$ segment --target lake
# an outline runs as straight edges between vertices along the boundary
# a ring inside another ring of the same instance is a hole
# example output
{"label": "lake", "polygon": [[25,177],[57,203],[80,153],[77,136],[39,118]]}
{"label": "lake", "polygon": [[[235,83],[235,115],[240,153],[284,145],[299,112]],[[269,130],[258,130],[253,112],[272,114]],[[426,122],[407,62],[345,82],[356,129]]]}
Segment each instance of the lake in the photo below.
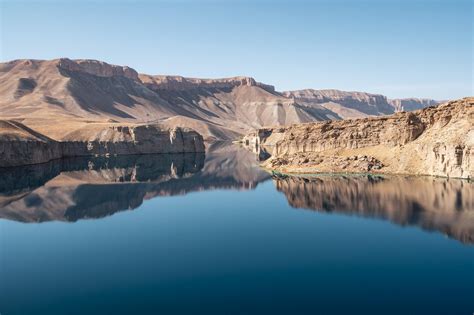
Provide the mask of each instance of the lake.
{"label": "lake", "polygon": [[465,180],[419,177],[352,175],[273,178],[258,167],[257,158],[250,152],[229,144],[215,144],[204,154],[159,155],[59,160],[44,164],[0,170],[0,315],[27,314],[473,314],[474,305],[474,183]]}

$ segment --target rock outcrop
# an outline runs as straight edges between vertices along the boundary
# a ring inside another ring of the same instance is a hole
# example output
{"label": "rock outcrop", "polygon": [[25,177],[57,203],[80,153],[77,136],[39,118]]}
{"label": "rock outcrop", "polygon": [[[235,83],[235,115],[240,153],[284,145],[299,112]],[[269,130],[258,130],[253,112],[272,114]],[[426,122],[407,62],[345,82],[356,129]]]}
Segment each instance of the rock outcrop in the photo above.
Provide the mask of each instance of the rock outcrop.
{"label": "rock outcrop", "polygon": [[[379,166],[376,170],[367,163],[368,168],[358,170],[392,173],[415,174],[467,178],[471,178],[474,174],[474,98],[467,98],[413,112],[401,112],[390,116],[355,120],[333,121],[296,125],[288,127],[262,128],[247,136],[244,141],[264,148],[272,157],[264,163],[266,167],[287,172],[345,172],[354,165],[353,160],[373,161]],[[339,161],[334,162],[335,155]]]}
{"label": "rock outcrop", "polygon": [[271,93],[275,92],[274,86],[258,82],[254,78],[239,76],[241,77],[236,77],[217,79],[186,78],[181,76],[151,75],[140,74],[141,81],[148,87],[153,90],[171,90],[180,91],[198,89],[202,88],[205,89],[230,89],[241,86],[254,86],[259,87]]}
{"label": "rock outcrop", "polygon": [[393,107],[396,112],[403,111],[411,111],[421,109],[426,107],[433,106],[440,104],[440,102],[432,99],[420,98],[406,98],[402,99],[391,99],[389,100],[389,104],[393,106]]}
{"label": "rock outcrop", "polygon": [[63,58],[58,61],[58,68],[69,71],[76,72],[81,72],[101,77],[112,77],[116,76],[123,77],[133,80],[138,81],[138,72],[131,68],[126,66],[122,66],[112,65],[105,62],[94,60],[85,59],[83,60],[72,60],[67,58]]}
{"label": "rock outcrop", "polygon": [[348,118],[359,117],[365,115],[379,115],[392,114],[394,111],[393,107],[388,103],[387,97],[379,94],[373,94],[362,92],[350,92],[331,89],[332,90],[324,90],[304,89],[306,90],[287,91],[282,93],[287,97],[293,98],[296,101],[310,106],[315,105],[320,105],[336,112],[342,118]]}
{"label": "rock outcrop", "polygon": [[205,152],[203,137],[191,129],[179,128],[165,129],[157,125],[90,125],[83,130],[76,130],[73,134],[69,134],[64,141],[57,141],[40,134],[16,121],[0,121],[0,167],[7,167],[40,163],[64,157],[87,156],[125,155],[136,154],[177,153],[184,153]]}
{"label": "rock outcrop", "polygon": [[60,158],[62,154],[60,143],[36,132],[20,123],[13,121],[4,121],[0,120],[0,167],[5,167],[41,163]]}

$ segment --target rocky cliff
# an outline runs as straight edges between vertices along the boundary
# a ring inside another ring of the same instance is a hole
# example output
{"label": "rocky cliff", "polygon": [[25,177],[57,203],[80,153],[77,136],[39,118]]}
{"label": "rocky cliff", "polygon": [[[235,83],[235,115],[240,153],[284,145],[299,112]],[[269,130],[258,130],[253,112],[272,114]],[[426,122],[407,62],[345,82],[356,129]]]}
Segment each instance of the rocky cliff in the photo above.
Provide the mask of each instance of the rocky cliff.
{"label": "rocky cliff", "polygon": [[20,120],[27,126],[55,140],[62,141],[64,136],[90,124],[109,122],[124,124],[159,124],[168,128],[187,127],[196,130],[207,140],[235,140],[253,129],[265,126],[287,125],[332,119],[358,118],[393,113],[395,109],[383,95],[332,90],[305,90],[280,93],[273,86],[259,82],[253,78],[244,76],[219,79],[186,78],[179,76],[139,74],[133,69],[126,66],[112,65],[102,61],[82,59],[76,60],[62,58],[53,60],[16,60],[0,64],[0,119]]}
{"label": "rocky cliff", "polygon": [[440,104],[440,102],[432,99],[420,98],[406,98],[404,99],[391,99],[389,100],[389,104],[393,107],[396,112],[401,111],[411,111],[421,109],[426,107],[433,106]]}
{"label": "rocky cliff", "polygon": [[326,90],[304,89],[306,90],[287,91],[282,93],[287,97],[292,98],[296,101],[311,106],[319,105],[331,110],[338,114],[342,118],[355,118],[370,115],[382,115],[394,113],[394,109],[388,102],[387,97],[379,94],[373,94],[362,92],[350,92],[331,89],[332,90]]}
{"label": "rocky cliff", "polygon": [[95,60],[73,60],[66,58],[62,58],[58,61],[57,65],[59,69],[65,70],[73,72],[80,72],[90,74],[95,76],[104,77],[124,77],[133,80],[138,81],[138,73],[133,69],[127,66],[123,66],[111,65],[107,63]]}
{"label": "rocky cliff", "polygon": [[205,152],[203,137],[193,130],[180,128],[165,129],[157,125],[125,125],[125,126],[105,124],[90,125],[83,130],[80,129],[66,136],[64,141],[56,141],[38,133],[16,121],[0,121],[0,167],[6,167],[42,163],[63,157],[86,156],[96,156],[142,154]]}
{"label": "rocky cliff", "polygon": [[211,79],[187,78],[180,76],[152,75],[140,74],[140,80],[148,87],[153,90],[171,90],[180,91],[198,89],[231,89],[240,86],[254,86],[259,87],[271,93],[275,92],[274,86],[261,83],[250,77],[235,77],[219,79]]}
{"label": "rocky cliff", "polygon": [[0,120],[0,167],[5,167],[41,163],[62,157],[62,151],[59,143],[47,137],[36,132],[20,123],[13,121],[4,121]]}
{"label": "rocky cliff", "polygon": [[265,128],[259,129],[244,139],[246,143],[253,144],[263,148],[273,156],[264,163],[266,167],[287,172],[378,172],[429,175],[468,178],[472,178],[474,171],[474,98],[466,98],[413,112],[401,112],[390,116],[352,120],[336,121],[295,125],[288,127]]}

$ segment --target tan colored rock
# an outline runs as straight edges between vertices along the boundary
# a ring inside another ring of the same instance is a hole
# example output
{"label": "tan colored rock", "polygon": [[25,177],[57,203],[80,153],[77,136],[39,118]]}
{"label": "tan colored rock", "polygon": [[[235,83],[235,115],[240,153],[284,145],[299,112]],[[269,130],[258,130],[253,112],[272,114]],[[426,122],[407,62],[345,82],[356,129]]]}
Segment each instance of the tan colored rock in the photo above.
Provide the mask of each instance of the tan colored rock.
{"label": "tan colored rock", "polygon": [[421,109],[426,107],[433,106],[440,104],[440,102],[432,99],[422,98],[405,98],[403,99],[391,99],[389,100],[389,104],[393,106],[396,112],[401,111],[411,111]]}
{"label": "tan colored rock", "polygon": [[112,65],[101,61],[84,59],[85,60],[72,60],[67,58],[63,58],[58,61],[58,67],[61,69],[74,72],[81,72],[93,75],[95,76],[106,77],[120,76],[137,81],[138,81],[138,74],[135,70],[131,68],[126,66],[122,66]]}
{"label": "tan colored rock", "polygon": [[116,122],[122,124],[158,124],[171,128],[179,126],[194,129],[207,140],[236,140],[251,130],[265,126],[284,126],[300,123],[347,118],[357,118],[390,113],[394,111],[385,96],[360,92],[348,92],[333,90],[310,90],[279,93],[273,86],[259,82],[253,78],[244,76],[218,79],[203,79],[174,76],[139,74],[129,67],[114,65],[95,60],[72,60],[63,58],[52,60],[17,60],[0,63],[0,119],[11,120],[20,120],[26,125],[55,140],[61,141],[63,136],[90,123]]}
{"label": "tan colored rock", "polygon": [[179,128],[166,129],[156,125],[127,125],[123,126],[102,124],[103,125],[90,125],[82,130],[77,130],[73,133],[66,136],[64,141],[56,141],[38,133],[18,122],[12,121],[0,121],[0,167],[6,167],[42,163],[63,157],[86,156],[97,156],[164,153],[184,153],[205,152],[203,137],[191,129]]}
{"label": "tan colored rock", "polygon": [[0,167],[4,167],[42,163],[55,159],[60,158],[62,155],[61,147],[59,143],[26,127],[20,123],[13,121],[4,121],[0,120]]}
{"label": "tan colored rock", "polygon": [[[266,149],[273,157],[265,164],[272,168],[272,159],[285,160],[284,166],[275,167],[281,171],[296,172],[307,172],[309,163],[300,162],[299,155],[304,154],[308,157],[313,155],[326,156],[326,161],[332,164],[330,156],[348,157],[361,154],[375,158],[383,165],[379,172],[472,178],[474,171],[474,98],[467,98],[409,113],[402,112],[389,116],[354,120],[336,121],[295,125],[288,127],[263,128],[256,131],[253,141]],[[326,171],[329,167],[321,166],[321,171]],[[336,171],[345,171],[342,167]]]}
{"label": "tan colored rock", "polygon": [[271,93],[275,92],[274,86],[261,83],[256,81],[254,78],[241,76],[228,78],[215,79],[186,78],[181,76],[153,75],[140,74],[141,81],[150,88],[154,90],[174,90],[179,91],[196,89],[201,88],[216,88],[221,89],[228,88],[232,88],[240,86],[253,86],[260,87]]}
{"label": "tan colored rock", "polygon": [[[289,97],[302,104],[309,106],[314,106],[319,105],[333,110],[342,118],[353,118],[370,115],[379,115],[390,114],[394,112],[393,108],[388,102],[387,97],[379,94],[374,94],[362,92],[351,92],[336,90],[334,89],[324,90],[304,89],[306,90],[287,91],[282,93],[287,97]],[[331,104],[337,104],[342,105],[342,108],[333,105]],[[348,112],[347,109],[353,110]]]}

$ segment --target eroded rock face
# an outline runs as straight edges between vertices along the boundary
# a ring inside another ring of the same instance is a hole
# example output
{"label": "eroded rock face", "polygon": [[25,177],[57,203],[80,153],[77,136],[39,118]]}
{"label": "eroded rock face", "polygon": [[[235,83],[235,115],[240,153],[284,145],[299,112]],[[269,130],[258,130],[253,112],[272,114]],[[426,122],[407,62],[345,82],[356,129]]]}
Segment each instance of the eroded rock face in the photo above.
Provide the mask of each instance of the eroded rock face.
{"label": "eroded rock face", "polygon": [[384,219],[403,226],[417,226],[426,230],[434,230],[465,243],[474,243],[474,184],[468,181],[451,179],[410,177],[393,176],[389,177],[372,176],[328,176],[303,178],[299,177],[275,178],[274,182],[278,190],[284,194],[292,207],[309,209],[321,212],[328,212],[339,213]]}
{"label": "eroded rock face", "polygon": [[103,62],[95,60],[72,60],[67,58],[63,58],[59,60],[58,65],[59,68],[69,71],[78,72],[82,72],[97,76],[104,77],[122,76],[133,80],[138,81],[138,73],[133,69],[129,67],[125,66],[121,66],[113,65]]}
{"label": "eroded rock face", "polygon": [[181,76],[148,75],[142,74],[140,76],[141,81],[152,90],[172,90],[179,91],[196,89],[201,88],[215,88],[219,89],[232,88],[240,86],[255,86],[260,87],[270,92],[274,92],[275,90],[274,86],[261,83],[250,77],[235,77],[219,79],[186,78]]}
{"label": "eroded rock face", "polygon": [[158,125],[118,126],[91,126],[89,130],[81,130],[69,135],[65,141],[56,141],[39,134],[17,122],[1,121],[0,128],[0,149],[0,167],[7,167],[42,163],[63,157],[144,154],[167,153],[192,153],[205,151],[204,142],[202,136],[193,130],[181,128],[163,129]]}
{"label": "eroded rock face", "polygon": [[61,142],[63,155],[67,157],[73,156],[100,155],[148,154],[159,153],[184,153],[205,152],[204,144],[202,136],[190,129],[179,128],[163,129],[156,125],[141,125],[137,126],[113,126],[99,129],[91,127],[90,130],[79,130],[69,135]]}
{"label": "eroded rock face", "polygon": [[374,94],[362,92],[350,92],[331,89],[332,90],[324,90],[304,89],[306,90],[287,91],[282,93],[287,97],[291,97],[297,101],[305,102],[311,104],[317,104],[333,102],[343,105],[345,107],[354,109],[369,115],[373,115],[390,114],[394,112],[393,107],[389,104],[386,96],[378,94]]}
{"label": "eroded rock face", "polygon": [[4,167],[41,163],[62,157],[61,147],[59,143],[45,136],[40,134],[18,122],[14,121],[10,121],[0,120],[0,167]]}
{"label": "eroded rock face", "polygon": [[[125,66],[118,66],[95,60],[74,60],[63,58],[51,60],[18,60],[0,63],[0,119],[11,119],[20,120],[56,140],[62,140],[62,136],[72,130],[83,121],[96,122],[112,121],[122,123],[145,124],[155,122],[171,127],[178,126],[193,128],[209,140],[236,140],[252,129],[267,126],[287,126],[296,123],[366,117],[370,115],[386,115],[395,111],[385,96],[371,93],[330,90],[306,90],[278,93],[273,86],[258,82],[254,78],[243,76],[215,79],[188,78],[180,76],[137,74],[135,70]],[[59,119],[65,130],[55,126]]]}
{"label": "eroded rock face", "polygon": [[62,158],[62,153],[59,142],[26,141],[4,141],[0,140],[0,167],[5,167],[43,163],[55,159]]}
{"label": "eroded rock face", "polygon": [[[273,159],[286,160],[279,169],[283,171],[296,172],[303,172],[314,169],[314,164],[302,162],[296,157],[304,152],[311,162],[311,155],[325,156],[329,157],[336,155],[347,157],[360,154],[376,158],[384,167],[380,169],[381,172],[418,174],[467,178],[472,178],[474,171],[474,98],[466,98],[461,100],[449,102],[440,106],[427,108],[416,112],[401,112],[390,116],[373,118],[294,125],[289,127],[267,128],[259,129],[243,140],[265,147],[273,156]],[[270,160],[266,166],[275,167]],[[333,171],[344,171],[344,169],[336,169]],[[322,166],[322,171],[328,170]]]}
{"label": "eroded rock face", "polygon": [[402,111],[411,111],[421,109],[426,107],[438,105],[440,102],[432,99],[420,98],[406,98],[404,99],[391,99],[389,100],[389,104],[393,106],[395,111],[397,112]]}

